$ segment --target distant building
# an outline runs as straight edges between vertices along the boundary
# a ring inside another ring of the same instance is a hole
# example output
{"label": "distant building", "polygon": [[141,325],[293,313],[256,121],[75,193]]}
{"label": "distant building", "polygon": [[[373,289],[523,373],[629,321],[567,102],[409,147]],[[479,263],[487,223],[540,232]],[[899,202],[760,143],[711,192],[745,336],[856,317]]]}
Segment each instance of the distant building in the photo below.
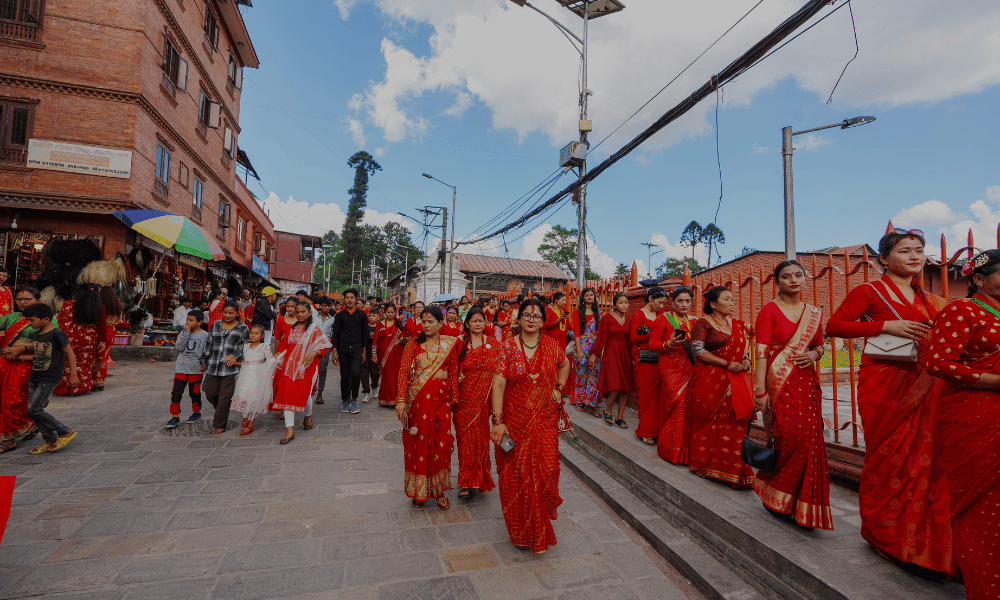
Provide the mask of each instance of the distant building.
{"label": "distant building", "polygon": [[316,251],[322,247],[322,239],[317,236],[299,234],[281,231],[276,231],[276,249],[274,267],[271,279],[278,283],[282,292],[286,294],[293,294],[302,289],[306,289],[311,295],[318,284],[314,283],[315,259]]}

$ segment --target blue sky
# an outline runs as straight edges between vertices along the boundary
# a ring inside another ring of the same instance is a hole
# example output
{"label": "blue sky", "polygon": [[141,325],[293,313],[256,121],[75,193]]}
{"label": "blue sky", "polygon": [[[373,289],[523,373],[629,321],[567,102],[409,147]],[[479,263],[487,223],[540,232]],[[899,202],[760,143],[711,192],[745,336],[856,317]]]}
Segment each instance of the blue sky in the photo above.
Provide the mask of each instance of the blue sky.
{"label": "blue sky", "polygon": [[[420,175],[425,172],[458,187],[457,237],[463,239],[556,170],[559,147],[575,138],[577,61],[569,44],[539,14],[499,0],[287,0],[257,3],[243,13],[262,66],[246,72],[242,100],[240,142],[263,180],[249,187],[263,199],[276,228],[314,234],[340,228],[353,176],[345,161],[360,148],[376,154],[384,169],[372,179],[367,222],[407,221],[395,215],[425,205],[450,206],[451,190]],[[718,222],[727,237],[721,259],[730,260],[745,247],[774,250],[783,248],[781,127],[812,128],[859,115],[876,115],[873,125],[797,137],[794,162],[798,249],[877,242],[891,217],[897,226],[918,227],[935,237],[945,231],[951,245],[973,226],[979,246],[991,247],[1000,215],[1000,116],[1000,6],[993,0],[970,1],[939,15],[940,2],[867,2],[854,4],[860,50],[828,106],[825,102],[841,70],[855,52],[849,12],[843,9],[725,88],[719,99],[718,150],[722,168],[723,197]],[[688,221],[711,222],[720,197],[717,159],[714,96],[603,174],[589,187],[591,258],[595,270],[606,275],[616,262],[646,261],[645,241],[659,243],[670,257],[691,254],[676,243]],[[661,0],[630,0],[624,12],[591,23],[592,145],[609,133],[756,3],[730,0],[672,8]],[[801,2],[766,0],[642,113],[591,155],[591,165],[599,162],[788,16]],[[480,245],[478,251],[531,259],[549,225],[575,226],[575,210],[568,205],[532,226]],[[551,0],[534,2],[577,32],[582,21]],[[566,174],[551,191],[565,187],[572,175]]]}

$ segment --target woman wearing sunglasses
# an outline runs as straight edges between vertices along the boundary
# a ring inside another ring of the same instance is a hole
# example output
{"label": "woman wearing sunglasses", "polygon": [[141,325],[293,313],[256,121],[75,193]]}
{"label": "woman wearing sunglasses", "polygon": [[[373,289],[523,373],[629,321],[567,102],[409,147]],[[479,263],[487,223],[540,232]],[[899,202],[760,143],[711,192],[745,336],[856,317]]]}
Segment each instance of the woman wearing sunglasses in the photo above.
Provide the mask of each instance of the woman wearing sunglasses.
{"label": "woman wearing sunglasses", "polygon": [[853,289],[827,323],[827,334],[833,337],[864,338],[887,334],[917,342],[917,361],[893,361],[863,356],[858,379],[858,408],[864,428],[866,454],[859,495],[862,537],[887,559],[953,575],[959,573],[953,551],[948,486],[934,459],[935,437],[940,435],[937,414],[937,393],[932,376],[926,372],[928,337],[935,319],[946,303],[942,298],[924,292],[916,282],[926,260],[924,252],[925,240],[922,231],[895,229],[880,240],[878,260],[886,269],[881,279]]}

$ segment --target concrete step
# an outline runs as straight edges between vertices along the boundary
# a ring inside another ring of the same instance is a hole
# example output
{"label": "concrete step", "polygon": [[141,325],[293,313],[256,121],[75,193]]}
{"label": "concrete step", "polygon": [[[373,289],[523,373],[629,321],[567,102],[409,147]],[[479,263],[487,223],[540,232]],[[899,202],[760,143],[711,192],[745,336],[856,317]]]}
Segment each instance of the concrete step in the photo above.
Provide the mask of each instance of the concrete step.
{"label": "concrete step", "polygon": [[695,476],[685,468],[659,459],[654,448],[641,443],[632,430],[607,426],[603,421],[579,412],[578,417],[573,424],[581,440],[573,442],[570,434],[563,434],[560,445],[562,461],[608,503],[613,509],[709,598],[765,598],[777,600],[871,600],[887,598],[920,598],[928,600],[958,600],[965,597],[964,586],[952,583],[935,583],[913,576],[880,557],[861,537],[856,493],[834,485],[830,489],[835,531],[806,531],[790,523],[773,518],[763,508],[757,495],[749,490],[734,490],[723,484]]}

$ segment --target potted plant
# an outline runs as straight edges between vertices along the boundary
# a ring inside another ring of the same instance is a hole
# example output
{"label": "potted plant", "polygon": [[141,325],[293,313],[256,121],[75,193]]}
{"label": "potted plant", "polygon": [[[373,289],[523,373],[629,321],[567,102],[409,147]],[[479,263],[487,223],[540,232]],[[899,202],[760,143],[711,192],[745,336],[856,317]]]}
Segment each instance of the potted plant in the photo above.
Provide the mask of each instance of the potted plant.
{"label": "potted plant", "polygon": [[131,345],[142,345],[145,331],[145,323],[149,315],[148,311],[140,306],[135,306],[128,313],[129,328],[131,336]]}

